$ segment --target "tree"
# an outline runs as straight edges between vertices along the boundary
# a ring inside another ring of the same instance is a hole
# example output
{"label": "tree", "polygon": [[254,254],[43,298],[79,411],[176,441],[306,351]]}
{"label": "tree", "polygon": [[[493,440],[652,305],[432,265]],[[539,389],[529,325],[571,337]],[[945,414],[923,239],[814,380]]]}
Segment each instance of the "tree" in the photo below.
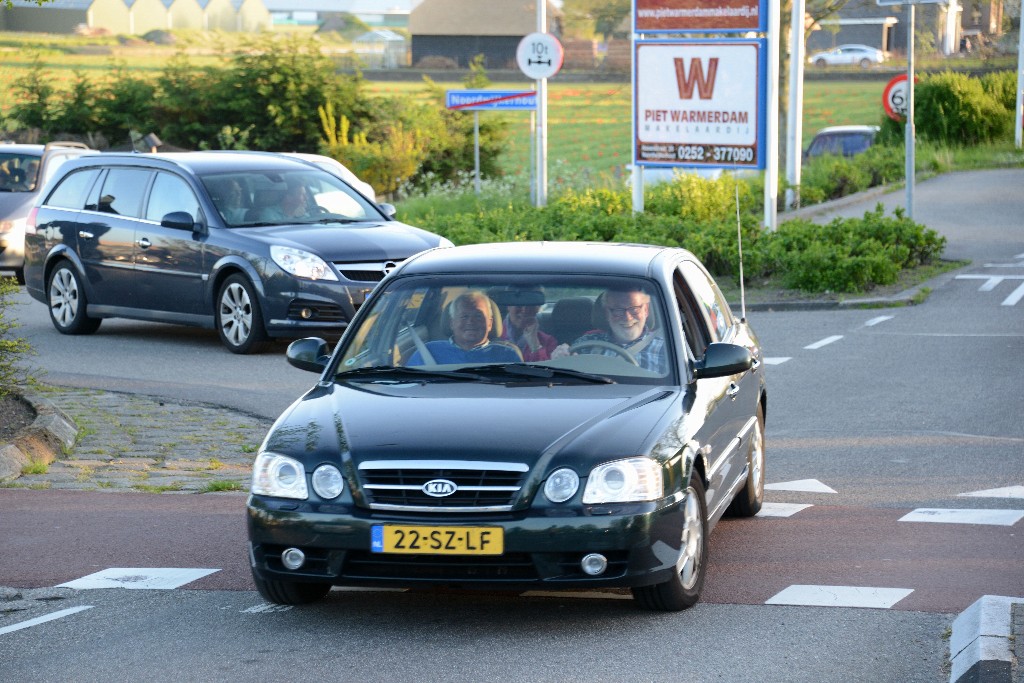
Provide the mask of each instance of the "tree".
{"label": "tree", "polygon": [[606,40],[616,33],[620,25],[628,18],[631,11],[631,0],[563,0],[563,11],[566,30],[567,35],[588,38],[598,35],[602,36]]}

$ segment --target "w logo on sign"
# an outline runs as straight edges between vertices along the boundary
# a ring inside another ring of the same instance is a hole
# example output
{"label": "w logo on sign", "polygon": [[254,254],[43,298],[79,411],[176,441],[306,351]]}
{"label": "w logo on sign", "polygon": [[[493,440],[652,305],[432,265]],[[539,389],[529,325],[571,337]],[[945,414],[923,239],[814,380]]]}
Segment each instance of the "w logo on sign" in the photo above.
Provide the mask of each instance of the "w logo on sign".
{"label": "w logo on sign", "polygon": [[708,66],[707,75],[705,76],[702,60],[696,59],[691,59],[689,73],[687,73],[684,58],[674,58],[675,70],[680,99],[692,99],[695,85],[700,98],[705,100],[712,99],[719,60],[716,56],[708,59]]}

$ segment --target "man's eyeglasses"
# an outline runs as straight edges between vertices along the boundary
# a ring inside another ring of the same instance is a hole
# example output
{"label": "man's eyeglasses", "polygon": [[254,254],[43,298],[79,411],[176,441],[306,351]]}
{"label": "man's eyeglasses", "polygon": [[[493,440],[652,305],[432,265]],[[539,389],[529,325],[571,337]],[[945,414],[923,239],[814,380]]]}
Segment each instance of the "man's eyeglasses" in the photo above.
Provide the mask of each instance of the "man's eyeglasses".
{"label": "man's eyeglasses", "polygon": [[607,307],[606,309],[611,316],[620,318],[625,317],[627,314],[631,317],[635,318],[639,317],[647,304],[641,304],[636,306],[626,307]]}

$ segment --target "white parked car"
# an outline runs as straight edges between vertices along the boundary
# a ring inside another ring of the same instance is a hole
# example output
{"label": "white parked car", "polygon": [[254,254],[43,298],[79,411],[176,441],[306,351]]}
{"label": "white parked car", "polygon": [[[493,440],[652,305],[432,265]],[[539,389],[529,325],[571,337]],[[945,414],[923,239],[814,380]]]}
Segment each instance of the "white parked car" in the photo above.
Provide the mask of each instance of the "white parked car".
{"label": "white parked car", "polygon": [[375,191],[371,185],[360,179],[351,171],[337,160],[327,156],[316,154],[292,152],[283,154],[313,163],[339,177],[372,201],[377,202]]}
{"label": "white parked car", "polygon": [[848,44],[839,46],[830,50],[814,53],[808,57],[808,62],[818,67],[844,65],[857,65],[863,68],[867,68],[885,62],[885,53],[881,50],[867,45],[855,44]]}

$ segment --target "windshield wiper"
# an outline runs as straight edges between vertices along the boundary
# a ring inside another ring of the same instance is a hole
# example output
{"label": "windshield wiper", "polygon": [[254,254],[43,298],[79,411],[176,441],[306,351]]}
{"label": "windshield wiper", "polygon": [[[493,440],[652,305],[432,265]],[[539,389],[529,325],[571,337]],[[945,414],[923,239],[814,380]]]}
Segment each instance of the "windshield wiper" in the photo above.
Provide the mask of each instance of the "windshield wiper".
{"label": "windshield wiper", "polygon": [[[574,379],[596,384],[615,384],[616,382],[610,378],[605,376],[552,366],[523,363],[512,363],[510,364],[495,364],[483,366],[475,366],[454,372],[471,372],[479,374],[486,373],[492,376],[496,374],[504,375],[507,381],[535,380]],[[517,376],[509,379],[508,375]]]}
{"label": "windshield wiper", "polygon": [[322,224],[340,223],[345,224],[353,223],[362,222],[361,220],[357,219],[342,217],[326,217],[318,219],[315,223]]}
{"label": "windshield wiper", "polygon": [[483,381],[485,377],[462,371],[451,371],[433,370],[420,367],[372,366],[338,373],[334,376],[337,381],[378,381],[382,380],[392,382],[411,381],[426,382],[441,379],[447,379],[463,381]]}

